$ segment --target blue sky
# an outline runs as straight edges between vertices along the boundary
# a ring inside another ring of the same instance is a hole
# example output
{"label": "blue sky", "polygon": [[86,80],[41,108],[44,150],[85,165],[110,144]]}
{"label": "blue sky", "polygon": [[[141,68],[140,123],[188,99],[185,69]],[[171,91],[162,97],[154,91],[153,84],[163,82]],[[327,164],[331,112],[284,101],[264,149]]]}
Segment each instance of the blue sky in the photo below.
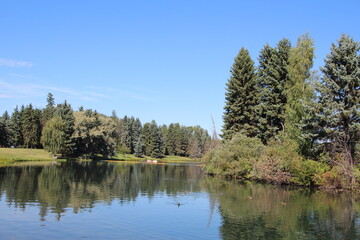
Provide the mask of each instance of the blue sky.
{"label": "blue sky", "polygon": [[54,95],[56,103],[61,103],[66,99],[76,110],[80,105],[108,115],[115,109],[119,117],[126,115],[138,117],[144,123],[155,119],[159,125],[178,122],[184,125],[199,125],[209,130],[212,129],[211,114],[214,118],[218,133],[221,129],[224,101],[225,85],[230,75],[229,71],[235,57],[241,47],[247,48],[255,62],[262,47],[267,43],[273,46],[282,38],[289,38],[294,46],[299,35],[309,33],[315,42],[316,54],[314,69],[318,69],[333,43],[344,33],[353,37],[356,41],[360,41],[359,25],[360,21],[360,1],[282,1],[278,0],[234,1],[170,1],[88,1],[39,1],[35,0],[11,1],[0,0],[0,115],[6,110],[10,112],[18,105],[31,103],[40,109],[46,105],[46,96],[49,91]]}

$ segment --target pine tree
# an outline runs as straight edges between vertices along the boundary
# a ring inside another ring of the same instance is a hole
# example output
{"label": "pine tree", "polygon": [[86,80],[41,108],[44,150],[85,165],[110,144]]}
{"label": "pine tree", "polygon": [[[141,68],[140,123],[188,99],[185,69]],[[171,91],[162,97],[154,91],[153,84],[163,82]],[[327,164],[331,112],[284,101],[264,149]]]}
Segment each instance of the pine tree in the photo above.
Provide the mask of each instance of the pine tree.
{"label": "pine tree", "polygon": [[222,137],[226,140],[230,140],[234,135],[236,133],[242,130],[248,135],[252,137],[256,135],[256,128],[255,107],[257,103],[256,99],[256,79],[254,63],[249,54],[248,50],[241,48],[230,71],[231,72],[231,76],[226,85],[226,101],[224,109],[225,111],[223,117],[224,120],[223,133]]}
{"label": "pine tree", "polygon": [[22,126],[21,119],[21,112],[19,112],[17,105],[13,112],[11,118],[12,133],[11,137],[12,141],[11,139],[12,144],[16,147],[24,145],[23,144]]}
{"label": "pine tree", "polygon": [[285,116],[285,106],[287,101],[285,89],[286,83],[289,79],[288,67],[289,63],[289,56],[291,45],[287,39],[284,39],[278,42],[276,49],[267,45],[261,50],[259,58],[258,79],[259,103],[257,107],[258,117],[257,115],[258,121],[259,136],[262,140],[266,144],[268,140],[276,135],[279,131],[284,130]]}
{"label": "pine tree", "polygon": [[346,162],[347,166],[352,168],[359,159],[355,159],[356,151],[360,143],[360,54],[360,43],[354,41],[350,36],[342,35],[338,41],[338,45],[332,44],[330,53],[325,60],[325,66],[321,69],[323,73],[322,81],[317,90],[319,94],[319,98],[316,110],[317,116],[321,131],[317,134],[322,143],[331,145],[330,149],[333,154],[341,154]]}
{"label": "pine tree", "polygon": [[46,122],[50,120],[54,115],[55,109],[55,103],[53,95],[54,94],[48,93],[47,98],[47,103],[46,107],[43,111],[41,120],[42,124],[42,126],[45,126]]}
{"label": "pine tree", "polygon": [[159,158],[163,156],[162,147],[163,142],[162,141],[162,133],[161,128],[159,128],[157,124],[154,120],[150,123],[145,123],[143,127],[142,135],[142,139],[144,146],[144,151],[146,155],[156,158]]}
{"label": "pine tree", "polygon": [[6,110],[0,119],[0,146],[3,146],[8,147],[12,145],[12,137],[11,139],[12,133],[12,129],[11,124],[10,117],[7,111]]}
{"label": "pine tree", "polygon": [[141,157],[143,155],[144,149],[144,144],[142,142],[142,137],[141,135],[138,139],[137,143],[136,143],[134,155],[137,157]]}
{"label": "pine tree", "polygon": [[181,155],[178,152],[180,148],[180,143],[181,133],[180,124],[178,123],[171,123],[169,126],[166,139],[166,148],[170,156],[171,155]]}
{"label": "pine tree", "polygon": [[5,121],[0,117],[0,147],[7,146],[7,133]]}
{"label": "pine tree", "polygon": [[60,117],[65,124],[65,126],[63,130],[65,135],[65,146],[61,151],[60,153],[64,156],[69,156],[73,155],[75,150],[74,147],[75,143],[72,140],[72,136],[74,132],[75,120],[73,113],[73,111],[71,105],[66,102],[65,100],[63,104],[58,104],[55,110],[54,115]]}
{"label": "pine tree", "polygon": [[41,111],[38,109],[33,109],[33,107],[31,103],[30,105],[25,108],[22,115],[22,129],[25,147],[30,148],[35,148],[40,146],[41,130],[41,125],[40,121]]}

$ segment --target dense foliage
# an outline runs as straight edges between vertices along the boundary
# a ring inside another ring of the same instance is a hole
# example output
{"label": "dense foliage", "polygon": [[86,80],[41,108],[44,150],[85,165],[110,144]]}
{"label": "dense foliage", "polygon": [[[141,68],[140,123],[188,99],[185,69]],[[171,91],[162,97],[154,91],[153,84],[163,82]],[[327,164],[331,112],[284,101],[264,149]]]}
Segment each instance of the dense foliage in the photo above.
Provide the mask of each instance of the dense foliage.
{"label": "dense foliage", "polygon": [[[360,189],[360,170],[359,166],[360,136],[360,44],[348,36],[342,35],[337,44],[332,45],[330,53],[325,60],[325,66],[321,69],[322,75],[317,80],[311,73],[314,55],[313,41],[307,34],[300,37],[295,47],[291,47],[290,41],[282,39],[275,48],[267,45],[260,51],[259,62],[254,79],[245,74],[244,69],[248,69],[245,73],[250,74],[253,63],[249,56],[247,51],[242,48],[231,70],[231,76],[227,84],[226,100],[224,116],[224,141],[220,147],[208,153],[204,159],[204,168],[208,173],[230,177],[252,179],[280,184],[317,185],[328,188],[352,189],[356,188]],[[256,88],[251,88],[252,92],[246,93],[244,86],[244,78],[248,83],[255,82]],[[248,131],[248,126],[252,126],[252,132]],[[244,109],[256,109],[251,111],[244,111]],[[248,102],[250,96],[255,99]],[[253,129],[257,129],[255,135]]]}
{"label": "dense foliage", "polygon": [[150,123],[142,124],[138,118],[130,117],[118,118],[114,110],[112,116],[108,117],[90,109],[86,110],[82,107],[77,111],[73,111],[71,105],[66,102],[56,105],[53,94],[49,93],[47,97],[47,106],[43,109],[34,109],[32,105],[22,106],[20,110],[16,107],[11,116],[6,111],[0,118],[0,146],[5,147],[43,148],[56,156],[65,157],[82,157],[95,159],[97,156],[108,157],[113,156],[117,153],[130,153],[140,157],[144,155],[159,158],[165,155],[175,155],[196,158],[200,158],[208,151],[211,146],[211,138],[206,130],[198,126],[190,127],[182,126],[178,123],[158,126],[154,120]]}

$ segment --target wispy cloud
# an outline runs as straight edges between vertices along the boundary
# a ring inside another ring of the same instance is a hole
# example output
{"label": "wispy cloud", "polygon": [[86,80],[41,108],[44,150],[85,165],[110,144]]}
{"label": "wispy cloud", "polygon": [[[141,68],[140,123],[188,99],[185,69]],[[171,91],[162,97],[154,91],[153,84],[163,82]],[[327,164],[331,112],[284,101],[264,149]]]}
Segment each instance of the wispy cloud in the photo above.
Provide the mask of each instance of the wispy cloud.
{"label": "wispy cloud", "polygon": [[8,75],[12,77],[19,78],[29,80],[39,80],[39,79],[30,75],[26,75],[15,73],[11,73]]}
{"label": "wispy cloud", "polygon": [[0,58],[0,66],[11,67],[30,67],[34,66],[34,64],[30,62],[25,61],[21,61],[9,59]]}
{"label": "wispy cloud", "polygon": [[100,98],[105,99],[110,99],[111,97],[107,95],[100,93],[92,91],[80,90],[76,90],[68,88],[53,86],[44,85],[29,83],[13,83],[0,78],[0,98],[18,98],[29,97],[46,96],[47,92],[51,92],[54,94],[58,93],[65,94],[67,98],[78,99],[89,101],[96,101]]}

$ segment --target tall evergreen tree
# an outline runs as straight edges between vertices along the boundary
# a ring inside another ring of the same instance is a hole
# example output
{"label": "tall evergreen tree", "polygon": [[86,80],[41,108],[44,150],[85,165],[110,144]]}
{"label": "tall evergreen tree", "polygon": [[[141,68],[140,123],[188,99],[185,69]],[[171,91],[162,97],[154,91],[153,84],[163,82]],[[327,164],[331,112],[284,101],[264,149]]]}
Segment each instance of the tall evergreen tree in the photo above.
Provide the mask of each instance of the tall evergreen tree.
{"label": "tall evergreen tree", "polygon": [[286,83],[289,79],[288,67],[289,63],[289,56],[291,45],[287,39],[283,39],[278,43],[276,48],[273,48],[266,44],[262,50],[261,50],[259,58],[258,79],[259,103],[257,107],[258,117],[258,124],[259,136],[265,144],[271,138],[275,136],[279,131],[284,130],[285,106],[287,101],[285,89]]}
{"label": "tall evergreen tree", "polygon": [[11,118],[12,134],[11,139],[12,144],[17,147],[23,145],[23,136],[22,131],[21,112],[19,111],[17,105],[13,112]]}
{"label": "tall evergreen tree", "polygon": [[55,103],[53,95],[54,94],[48,93],[47,98],[47,103],[46,107],[43,111],[41,120],[42,124],[42,126],[45,126],[46,122],[50,120],[54,115],[55,109]]}
{"label": "tall evergreen tree", "polygon": [[34,109],[32,105],[32,103],[25,108],[23,113],[22,116],[22,129],[25,147],[30,148],[35,148],[40,147],[41,129],[41,125],[40,121],[41,111],[38,109]]}
{"label": "tall evergreen tree", "polygon": [[72,136],[75,130],[75,119],[73,114],[73,110],[70,104],[67,103],[65,100],[63,104],[58,104],[55,110],[54,115],[60,117],[65,124],[63,131],[64,131],[65,145],[64,149],[63,147],[60,153],[64,156],[70,156],[74,154],[74,147],[75,143],[72,140]]}
{"label": "tall evergreen tree", "polygon": [[132,155],[135,151],[135,147],[141,134],[142,129],[142,125],[139,119],[137,117],[136,119],[133,117],[128,118],[126,115],[124,118],[124,122],[123,141],[124,144],[129,150]]}
{"label": "tall evergreen tree", "polygon": [[180,132],[180,126],[177,122],[176,124],[172,123],[171,123],[168,128],[166,139],[165,144],[166,142],[166,148],[170,156],[171,155],[177,155],[177,150],[176,152],[177,146],[178,144],[179,146]]}
{"label": "tall evergreen tree", "polygon": [[162,133],[161,128],[159,128],[157,124],[154,120],[150,123],[148,123],[144,124],[142,135],[143,142],[145,151],[144,149],[145,154],[152,157],[159,158],[163,156],[162,147],[163,142],[162,141]]}
{"label": "tall evergreen tree", "polygon": [[144,151],[144,145],[142,141],[142,137],[141,135],[138,139],[137,143],[136,143],[134,155],[137,157],[141,157],[143,155]]}
{"label": "tall evergreen tree", "polygon": [[357,148],[359,147],[360,142],[360,49],[360,43],[355,41],[350,36],[342,35],[337,45],[332,44],[330,53],[325,60],[325,66],[321,69],[323,73],[323,77],[321,83],[318,87],[319,98],[316,111],[318,121],[320,124],[320,131],[318,136],[322,143],[330,143],[332,153],[342,155],[348,167],[353,167],[359,159],[355,157]]}
{"label": "tall evergreen tree", "polygon": [[0,147],[7,146],[7,133],[5,121],[0,116]]}
{"label": "tall evergreen tree", "polygon": [[12,128],[11,124],[10,117],[7,111],[6,110],[0,119],[0,146],[3,146],[8,147],[12,145],[12,139],[11,137],[13,133],[12,132]]}
{"label": "tall evergreen tree", "polygon": [[224,119],[223,133],[222,137],[226,140],[231,139],[234,135],[236,133],[243,130],[247,135],[252,137],[256,135],[256,128],[255,107],[257,103],[256,90],[256,79],[254,63],[249,54],[248,50],[241,48],[230,71],[231,72],[231,76],[226,85],[227,86],[225,96],[226,101],[225,103],[223,119]]}

